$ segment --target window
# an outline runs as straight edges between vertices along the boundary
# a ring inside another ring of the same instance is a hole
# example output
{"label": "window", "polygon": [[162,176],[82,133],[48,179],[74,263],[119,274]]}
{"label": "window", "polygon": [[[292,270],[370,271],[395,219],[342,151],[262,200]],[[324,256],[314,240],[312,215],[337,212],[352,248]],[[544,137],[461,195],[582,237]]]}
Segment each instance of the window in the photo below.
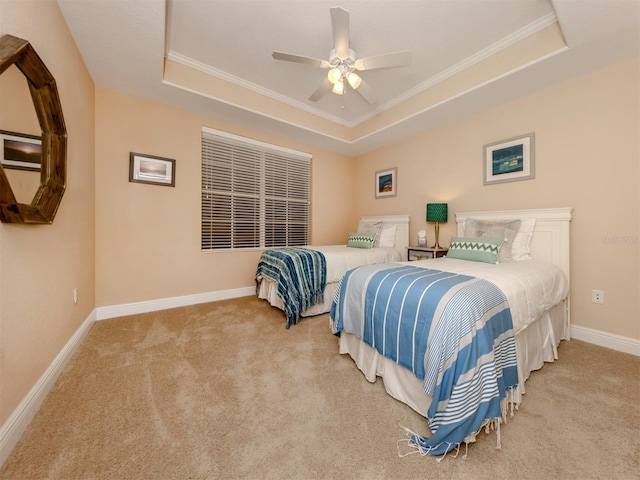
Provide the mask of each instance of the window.
{"label": "window", "polygon": [[311,155],[203,127],[202,134],[202,250],[207,251],[222,249],[265,248],[284,246],[301,246],[309,243],[310,220],[310,201]]}

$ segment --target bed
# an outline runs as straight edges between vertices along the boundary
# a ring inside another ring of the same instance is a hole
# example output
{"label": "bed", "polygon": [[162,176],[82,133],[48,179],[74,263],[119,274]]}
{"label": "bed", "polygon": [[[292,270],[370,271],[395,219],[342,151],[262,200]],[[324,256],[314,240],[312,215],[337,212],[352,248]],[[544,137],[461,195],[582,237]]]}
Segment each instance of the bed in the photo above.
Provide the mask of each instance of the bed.
{"label": "bed", "polygon": [[[478,234],[478,225],[503,226],[516,223],[517,228],[509,234],[515,260],[495,264],[456,258],[452,249],[446,258],[380,265],[349,270],[337,289],[331,311],[331,328],[339,337],[339,353],[349,355],[371,383],[381,376],[387,393],[429,419],[424,435],[408,431],[406,444],[421,454],[441,455],[474,441],[481,428],[497,430],[497,445],[500,446],[500,426],[521,402],[526,380],[533,371],[558,358],[557,346],[562,339],[570,340],[569,279],[569,228],[572,212],[570,208],[554,209],[460,213],[456,215],[457,236],[452,243],[470,238],[468,232]],[[438,313],[424,326],[412,326],[409,351],[401,340],[408,335],[402,326],[388,326],[377,321],[412,312],[416,318],[429,309]],[[474,297],[460,301],[463,289],[471,292],[488,290],[491,301]],[[428,300],[428,295],[435,295],[435,285],[451,281],[450,291],[441,286],[442,296]],[[420,289],[418,304],[402,303],[396,297],[409,298],[415,294],[411,290]],[[379,293],[371,299],[363,293],[368,286]],[[436,340],[427,342],[419,332],[421,328]],[[468,351],[478,352],[472,360]],[[479,311],[478,301],[487,307]],[[447,323],[447,316],[457,321]]]}
{"label": "bed", "polygon": [[[286,329],[297,323],[300,318],[317,315],[329,312],[336,286],[346,271],[357,266],[407,260],[407,248],[409,244],[409,215],[391,215],[387,216],[361,216],[355,232],[350,234],[345,245],[309,246],[290,249],[281,248],[266,250],[262,253],[256,272],[256,290],[258,298],[267,300],[271,305],[284,311],[287,318]],[[350,242],[352,238],[359,238],[359,234],[370,234],[370,245],[361,245],[358,241]],[[305,286],[302,281],[305,275],[311,277],[312,286]],[[298,270],[307,270],[302,273],[296,271],[295,262],[299,263]],[[347,246],[352,244],[358,247]]]}

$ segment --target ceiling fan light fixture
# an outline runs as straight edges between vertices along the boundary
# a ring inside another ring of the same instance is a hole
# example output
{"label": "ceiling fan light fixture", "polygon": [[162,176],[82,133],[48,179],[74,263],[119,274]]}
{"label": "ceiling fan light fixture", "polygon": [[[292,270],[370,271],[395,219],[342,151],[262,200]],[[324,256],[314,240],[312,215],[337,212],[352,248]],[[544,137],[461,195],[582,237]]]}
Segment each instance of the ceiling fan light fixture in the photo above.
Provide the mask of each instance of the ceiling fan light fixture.
{"label": "ceiling fan light fixture", "polygon": [[332,92],[338,95],[343,95],[345,89],[344,82],[343,80],[339,80],[339,81],[335,83],[333,87]]}
{"label": "ceiling fan light fixture", "polygon": [[346,83],[355,91],[370,105],[377,103],[377,97],[371,87],[354,70],[359,71],[400,67],[409,65],[411,60],[411,52],[405,51],[372,56],[360,59],[354,50],[350,48],[350,37],[349,12],[341,7],[331,7],[330,10],[332,35],[334,47],[330,52],[327,60],[322,60],[317,58],[282,52],[273,52],[272,57],[276,60],[286,61],[328,69],[326,78],[310,96],[309,100],[315,102],[330,92],[339,95],[345,95]]}
{"label": "ceiling fan light fixture", "polygon": [[354,90],[358,88],[360,85],[362,81],[361,77],[354,72],[350,72],[347,76],[347,80],[350,85]]}
{"label": "ceiling fan light fixture", "polygon": [[333,68],[328,71],[328,80],[334,85],[341,80],[342,77],[342,73],[340,69],[336,67]]}

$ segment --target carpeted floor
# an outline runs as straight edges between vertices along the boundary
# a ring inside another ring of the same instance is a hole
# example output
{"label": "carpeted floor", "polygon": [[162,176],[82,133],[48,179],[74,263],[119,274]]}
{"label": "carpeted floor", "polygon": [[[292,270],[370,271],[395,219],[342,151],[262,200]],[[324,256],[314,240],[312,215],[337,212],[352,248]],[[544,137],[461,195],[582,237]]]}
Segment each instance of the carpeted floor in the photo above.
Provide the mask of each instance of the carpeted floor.
{"label": "carpeted floor", "polygon": [[283,313],[252,297],[236,299],[96,322],[0,472],[0,479],[511,479],[638,479],[640,470],[640,358],[576,341],[561,343],[560,360],[531,375],[521,409],[502,428],[502,448],[497,451],[495,436],[480,434],[479,441],[469,447],[467,460],[447,456],[443,461],[418,455],[398,458],[397,440],[404,438],[403,426],[424,433],[427,420],[387,395],[380,380],[370,385],[348,357],[338,355],[337,339],[330,334],[327,315],[305,319],[287,331]]}

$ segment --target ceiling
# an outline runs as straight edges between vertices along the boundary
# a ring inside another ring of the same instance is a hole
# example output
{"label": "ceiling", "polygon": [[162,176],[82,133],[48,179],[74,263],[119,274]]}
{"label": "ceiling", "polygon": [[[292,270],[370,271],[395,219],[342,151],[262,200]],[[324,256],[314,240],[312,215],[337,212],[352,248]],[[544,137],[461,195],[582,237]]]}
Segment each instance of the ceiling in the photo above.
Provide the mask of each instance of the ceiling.
{"label": "ceiling", "polygon": [[[89,72],[97,86],[180,108],[349,155],[359,154],[616,62],[640,54],[640,0],[386,0],[329,1],[319,0],[57,0]],[[371,106],[356,91],[348,89],[344,96],[328,93],[315,103],[308,98],[326,77],[327,69],[272,59],[274,50],[326,60],[333,46],[330,9],[338,5],[350,13],[350,46],[360,58],[407,50],[411,52],[411,64],[402,67],[359,72],[379,99]]]}

